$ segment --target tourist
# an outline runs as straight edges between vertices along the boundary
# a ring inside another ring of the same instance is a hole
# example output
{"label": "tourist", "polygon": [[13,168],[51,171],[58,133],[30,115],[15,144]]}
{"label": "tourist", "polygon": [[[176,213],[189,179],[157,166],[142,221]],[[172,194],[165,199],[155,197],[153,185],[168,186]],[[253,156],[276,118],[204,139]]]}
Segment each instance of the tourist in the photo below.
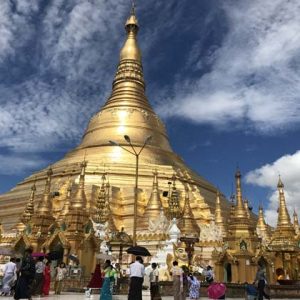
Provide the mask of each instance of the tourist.
{"label": "tourist", "polygon": [[199,297],[200,287],[200,283],[198,279],[192,274],[190,273],[187,279],[188,279],[189,285],[189,298],[192,299],[198,299]]}
{"label": "tourist", "polygon": [[62,261],[58,267],[56,267],[56,272],[54,288],[55,294],[61,294],[62,287],[62,283],[66,275],[67,271],[64,261],[63,263]]}
{"label": "tourist", "polygon": [[106,260],[103,266],[103,282],[101,290],[100,299],[103,300],[112,300],[112,295],[111,282],[114,282],[114,274],[112,265],[110,260]]}
{"label": "tourist", "polygon": [[142,258],[138,255],[135,262],[130,265],[130,272],[129,270],[130,275],[129,292],[128,296],[128,300],[142,300],[142,292],[143,278],[145,273],[145,269],[144,267]]}
{"label": "tourist", "polygon": [[150,290],[151,300],[157,299],[161,299],[161,297],[159,293],[159,272],[157,268],[157,264],[156,263],[152,263],[151,265],[152,269],[149,275],[150,286]]}
{"label": "tourist", "polygon": [[50,265],[51,265],[50,261],[47,261],[45,265],[44,272],[44,278],[42,290],[42,294],[45,295],[49,295],[50,286],[51,278],[51,269]]}
{"label": "tourist", "polygon": [[266,279],[266,271],[263,265],[262,264],[258,264],[258,268],[254,282],[254,284],[257,284],[258,290],[258,300],[263,300],[263,297],[270,299],[270,297],[269,295],[264,292],[266,291],[264,291],[267,280]]}
{"label": "tourist", "polygon": [[42,295],[43,282],[44,278],[44,272],[45,266],[44,261],[43,263],[44,257],[42,256],[37,258],[39,259],[38,260],[35,265],[35,281],[33,289],[33,293],[36,295]]}
{"label": "tourist", "polygon": [[33,249],[28,247],[25,251],[24,257],[20,268],[20,276],[17,282],[14,297],[17,300],[26,298],[30,300],[32,299],[32,285],[34,280],[35,274],[35,263],[31,255],[33,251]]}
{"label": "tourist", "polygon": [[173,279],[173,290],[174,300],[181,300],[184,298],[183,279],[183,270],[178,266],[178,262],[176,261],[173,262],[173,267],[170,272]]}
{"label": "tourist", "polygon": [[11,294],[11,292],[12,286],[13,286],[16,279],[16,269],[15,258],[11,258],[9,262],[5,264],[3,274],[2,286],[1,295],[3,296],[7,296]]}
{"label": "tourist", "polygon": [[205,274],[205,281],[208,283],[212,283],[214,280],[214,274],[211,266],[209,264],[207,267],[204,276]]}

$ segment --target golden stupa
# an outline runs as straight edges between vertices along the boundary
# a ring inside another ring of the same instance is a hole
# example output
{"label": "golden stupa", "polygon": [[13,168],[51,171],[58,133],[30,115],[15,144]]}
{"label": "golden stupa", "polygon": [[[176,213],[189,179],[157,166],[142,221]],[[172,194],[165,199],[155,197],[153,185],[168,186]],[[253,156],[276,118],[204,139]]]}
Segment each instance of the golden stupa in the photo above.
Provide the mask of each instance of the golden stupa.
{"label": "golden stupa", "polygon": [[[169,181],[172,180],[175,187],[178,205],[181,210],[188,205],[195,222],[184,222],[189,228],[182,228],[185,232],[191,230],[196,226],[196,231],[200,231],[196,223],[210,222],[214,216],[216,188],[210,183],[186,166],[184,162],[171,148],[164,125],[158,116],[153,110],[146,96],[141,55],[137,40],[139,25],[133,8],[125,26],[127,37],[123,47],[120,52],[120,60],[112,86],[112,93],[102,108],[91,119],[79,145],[68,153],[64,158],[48,167],[29,176],[8,192],[0,196],[0,216],[5,231],[25,229],[19,223],[23,220],[28,221],[28,212],[31,211],[33,219],[46,218],[45,223],[32,226],[33,232],[42,234],[54,221],[58,223],[63,220],[70,207],[76,202],[79,209],[84,210],[91,219],[96,220],[98,215],[102,213],[100,199],[102,180],[103,174],[109,187],[104,190],[108,198],[110,222],[117,230],[124,230],[127,234],[132,235],[136,170],[136,157],[115,144],[131,149],[125,139],[123,135],[128,135],[135,149],[139,151],[147,138],[151,135],[151,140],[144,148],[139,159],[137,220],[137,239],[139,243],[153,239],[153,235],[147,235],[147,222],[143,222],[143,214],[149,215],[154,219],[159,216],[162,209],[167,215],[168,207],[168,198],[162,195],[169,187]],[[230,205],[222,196],[220,204],[225,219]],[[152,200],[153,189],[157,190],[156,202]],[[32,193],[34,198],[34,209],[32,205]],[[184,200],[189,192],[188,201]],[[114,140],[115,146],[109,142]],[[37,247],[41,247],[41,243],[37,243]]]}
{"label": "golden stupa", "polygon": [[[235,282],[252,280],[258,262],[263,261],[268,267],[270,281],[277,280],[272,274],[274,268],[290,266],[290,272],[296,279],[298,272],[291,270],[294,264],[300,267],[299,229],[298,218],[294,215],[294,224],[291,224],[285,202],[282,182],[278,185],[280,197],[279,205],[278,226],[273,234],[264,221],[262,207],[259,212],[259,218],[249,210],[248,203],[242,196],[240,171],[236,171],[236,203],[229,203],[219,191],[210,183],[186,166],[183,160],[173,152],[163,123],[153,110],[146,97],[141,54],[137,41],[139,25],[133,8],[125,26],[127,37],[123,47],[120,52],[120,60],[112,86],[112,93],[102,108],[91,119],[80,144],[62,159],[48,167],[29,176],[8,192],[0,196],[0,247],[10,247],[18,252],[22,252],[26,246],[32,246],[37,251],[60,253],[63,260],[67,263],[70,257],[76,255],[88,275],[95,266],[97,254],[106,240],[122,261],[122,249],[132,244],[135,239],[133,227],[136,223],[136,240],[139,245],[146,246],[157,259],[171,251],[172,255],[167,257],[167,263],[174,258],[184,264],[188,263],[186,250],[190,241],[193,245],[193,263],[200,266],[214,264],[216,268],[216,280]],[[279,253],[288,252],[288,257],[280,259]],[[130,152],[140,153],[138,158]],[[291,248],[285,249],[287,240]],[[97,229],[106,235],[97,234]],[[181,233],[181,244],[177,233]]]}

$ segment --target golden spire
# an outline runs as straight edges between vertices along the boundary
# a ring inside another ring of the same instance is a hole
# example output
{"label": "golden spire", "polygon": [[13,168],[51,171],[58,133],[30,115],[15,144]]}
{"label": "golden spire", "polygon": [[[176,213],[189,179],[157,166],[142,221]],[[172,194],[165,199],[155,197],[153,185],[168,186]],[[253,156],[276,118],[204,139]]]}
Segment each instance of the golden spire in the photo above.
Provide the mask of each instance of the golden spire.
{"label": "golden spire", "polygon": [[219,225],[223,225],[223,218],[221,212],[220,195],[220,193],[218,189],[217,191],[216,200],[215,217],[215,224]]}
{"label": "golden spire", "polygon": [[109,181],[107,181],[106,186],[106,200],[105,207],[106,209],[104,213],[106,213],[108,217],[107,221],[108,223],[108,227],[110,232],[114,232],[117,231],[113,217],[113,216],[110,205],[110,185]]}
{"label": "golden spire", "polygon": [[97,151],[95,147],[105,147],[107,151],[100,151],[100,155],[105,162],[111,162],[112,158],[116,162],[129,163],[128,153],[122,153],[119,155],[115,155],[116,147],[108,145],[110,140],[122,145],[127,145],[124,139],[124,134],[128,135],[134,143],[134,147],[143,147],[146,137],[150,135],[153,136],[153,143],[157,146],[152,148],[152,143],[146,147],[141,158],[142,164],[149,153],[158,165],[164,165],[167,163],[174,165],[178,158],[174,158],[173,152],[169,143],[165,127],[153,110],[145,94],[145,86],[141,56],[141,52],[138,45],[137,34],[139,28],[133,5],[133,8],[126,22],[125,27],[127,35],[124,45],[120,52],[120,59],[112,87],[112,92],[106,103],[96,115],[92,118],[84,135],[81,143],[74,152],[81,152],[86,149],[88,155]]}
{"label": "golden spire", "polygon": [[47,177],[44,192],[42,199],[38,206],[37,211],[38,214],[41,215],[47,215],[51,214],[52,206],[50,188],[51,190],[51,177],[53,173],[52,169],[50,166],[47,172]]}
{"label": "golden spire", "polygon": [[278,188],[279,196],[279,203],[278,218],[277,227],[292,227],[290,216],[287,209],[286,204],[284,192],[284,185],[282,182],[280,176],[279,178],[277,188]]}
{"label": "golden spire", "polygon": [[234,217],[240,219],[247,218],[247,216],[244,205],[242,197],[241,182],[241,174],[239,169],[238,168],[235,175],[236,181],[236,202],[235,213]]}
{"label": "golden spire", "polygon": [[67,215],[70,209],[71,205],[71,198],[72,186],[73,184],[69,177],[69,181],[67,190],[66,199],[65,199],[63,207],[60,214],[60,219],[63,219],[65,215]]}
{"label": "golden spire", "polygon": [[[179,201],[179,194],[176,187],[176,178],[175,174],[173,174],[172,179],[173,183],[171,192],[169,190],[168,205],[168,215],[171,220],[174,218],[179,218],[181,215],[181,213]],[[172,184],[170,181],[169,185],[171,185]],[[170,187],[169,189],[170,190]]]}
{"label": "golden spire", "polygon": [[299,229],[299,227],[298,216],[295,209],[294,208],[293,219],[293,223],[296,234],[300,233],[299,232],[300,227]]}
{"label": "golden spire", "polygon": [[260,204],[259,209],[258,218],[256,226],[256,231],[259,237],[266,241],[269,241],[270,237],[270,231],[266,223],[264,217],[263,208]]}
{"label": "golden spire", "polygon": [[34,214],[34,201],[36,189],[35,182],[34,183],[31,188],[31,193],[27,204],[22,216],[21,221],[25,224],[27,224],[31,219]]}
{"label": "golden spire", "polygon": [[249,205],[248,200],[246,199],[244,199],[244,207],[246,212],[247,218],[250,218]]}
{"label": "golden spire", "polygon": [[185,203],[183,211],[183,215],[179,222],[178,226],[180,230],[182,235],[186,236],[190,236],[199,237],[200,231],[200,229],[196,222],[190,206],[189,193],[189,191],[187,187],[185,190]]}
{"label": "golden spire", "polygon": [[85,191],[85,169],[87,165],[86,161],[84,159],[81,164],[81,173],[80,175],[78,189],[74,196],[74,197],[72,200],[71,207],[75,209],[84,209],[84,208],[88,209],[87,205],[87,201]]}
{"label": "golden spire", "polygon": [[147,219],[147,220],[151,219],[155,219],[159,217],[162,205],[161,206],[161,201],[158,188],[158,184],[157,175],[158,175],[157,170],[155,170],[153,179],[153,186],[151,195],[149,200],[143,217]]}
{"label": "golden spire", "polygon": [[94,216],[94,220],[97,224],[98,223],[104,224],[108,219],[108,213],[109,213],[107,205],[107,189],[105,184],[106,178],[105,174],[103,174],[102,177],[102,181],[98,196],[96,204],[96,211]]}
{"label": "golden spire", "polygon": [[138,21],[135,14],[135,8],[133,4],[131,11],[131,13],[129,17],[126,22],[125,27],[127,34],[127,38],[123,47],[120,52],[120,61],[127,60],[133,60],[137,61],[141,63],[141,52],[137,43],[136,37],[139,29],[138,22]]}

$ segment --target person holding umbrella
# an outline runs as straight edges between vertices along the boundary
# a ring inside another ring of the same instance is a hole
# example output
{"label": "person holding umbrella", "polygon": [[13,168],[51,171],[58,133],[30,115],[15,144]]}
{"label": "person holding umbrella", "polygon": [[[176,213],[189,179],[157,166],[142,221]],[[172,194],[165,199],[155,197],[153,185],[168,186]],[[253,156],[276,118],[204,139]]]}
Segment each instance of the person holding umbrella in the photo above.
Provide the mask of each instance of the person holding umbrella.
{"label": "person holding umbrella", "polygon": [[130,273],[129,271],[130,278],[129,289],[128,300],[142,300],[142,289],[143,279],[145,272],[145,268],[143,264],[143,261],[141,256],[137,256],[135,262],[130,265]]}

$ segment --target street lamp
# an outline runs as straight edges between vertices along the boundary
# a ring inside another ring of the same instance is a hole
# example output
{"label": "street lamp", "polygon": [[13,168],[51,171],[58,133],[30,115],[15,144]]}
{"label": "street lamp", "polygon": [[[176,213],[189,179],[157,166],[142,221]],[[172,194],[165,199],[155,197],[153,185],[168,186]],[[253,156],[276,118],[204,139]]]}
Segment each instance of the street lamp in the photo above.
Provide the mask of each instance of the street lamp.
{"label": "street lamp", "polygon": [[118,143],[110,140],[109,143],[114,146],[118,146],[136,157],[136,161],[135,182],[134,203],[134,213],[133,234],[133,238],[132,238],[134,247],[136,244],[136,237],[137,217],[137,212],[138,192],[138,178],[139,160],[139,156],[147,144],[151,141],[152,137],[153,136],[148,136],[145,140],[143,145],[138,152],[134,146],[133,146],[130,138],[128,135],[124,135],[124,137],[125,141],[129,144],[132,150],[133,151],[129,150]]}

